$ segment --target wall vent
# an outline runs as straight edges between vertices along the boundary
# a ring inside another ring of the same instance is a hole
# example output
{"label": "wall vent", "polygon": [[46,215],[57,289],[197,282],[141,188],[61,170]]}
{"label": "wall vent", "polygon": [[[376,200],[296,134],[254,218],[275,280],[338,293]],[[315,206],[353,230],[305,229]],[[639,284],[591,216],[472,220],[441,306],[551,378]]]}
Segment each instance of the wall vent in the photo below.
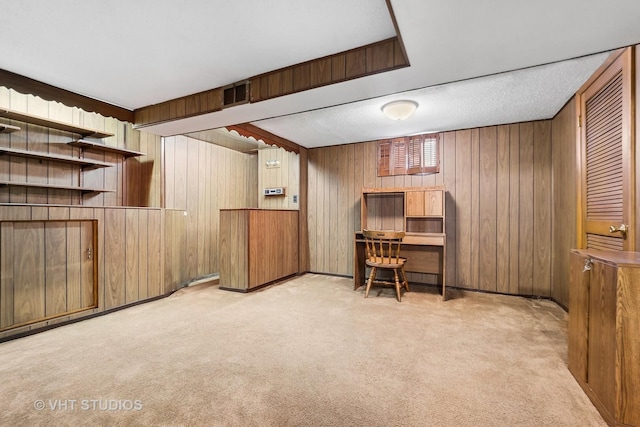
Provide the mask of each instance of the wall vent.
{"label": "wall vent", "polygon": [[249,102],[249,98],[250,94],[249,86],[250,82],[247,80],[246,80],[223,87],[223,107],[227,107],[235,105],[243,104]]}

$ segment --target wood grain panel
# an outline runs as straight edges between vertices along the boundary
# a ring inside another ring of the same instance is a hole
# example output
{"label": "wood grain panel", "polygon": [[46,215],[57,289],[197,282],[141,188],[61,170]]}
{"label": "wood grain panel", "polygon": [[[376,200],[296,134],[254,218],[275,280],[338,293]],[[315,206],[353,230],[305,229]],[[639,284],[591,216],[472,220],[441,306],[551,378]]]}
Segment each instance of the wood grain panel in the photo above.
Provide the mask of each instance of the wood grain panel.
{"label": "wood grain panel", "polygon": [[332,62],[331,57],[324,58],[314,61],[310,64],[310,86],[315,87],[329,84],[332,80]]}
{"label": "wood grain panel", "polygon": [[456,132],[447,132],[443,134],[441,152],[443,157],[442,164],[442,170],[444,174],[442,183],[447,191],[445,194],[445,207],[446,221],[445,228],[447,236],[446,237],[446,286],[454,286],[457,282],[457,264],[456,260],[457,242],[456,228],[457,208],[455,201],[457,197],[456,166]]}
{"label": "wood grain panel", "polygon": [[[329,184],[329,190],[327,194],[328,198],[326,202],[329,209],[328,215],[325,214],[328,220],[325,230],[326,237],[330,239],[333,234],[339,230],[338,217],[338,210],[342,208],[338,203],[338,181],[339,165],[341,157],[340,147],[335,146],[328,148],[327,168]],[[326,271],[337,271],[338,267],[338,249],[339,245],[336,241],[336,245],[329,247],[324,247],[326,261],[325,266]]]}
{"label": "wood grain panel", "polygon": [[46,259],[45,275],[46,303],[45,316],[50,316],[67,311],[67,292],[66,288],[67,278],[67,249],[66,251],[67,241],[66,224],[62,222],[45,223],[45,261]]}
{"label": "wood grain panel", "polygon": [[317,184],[319,179],[318,174],[318,154],[323,150],[315,149],[308,150],[308,201],[307,206],[308,210],[307,217],[308,226],[309,256],[309,265],[310,271],[320,271],[317,264],[318,255],[317,250],[317,243],[318,237],[317,233],[318,227],[318,212],[321,206],[318,206],[318,198]]}
{"label": "wood grain panel", "polygon": [[456,259],[457,283],[461,286],[469,288],[472,284],[471,259],[471,189],[472,185],[471,166],[472,162],[471,147],[471,131],[460,131],[456,133],[456,203],[457,207],[456,230]]}
{"label": "wood grain panel", "polygon": [[480,229],[479,240],[481,249],[479,253],[479,278],[478,287],[483,290],[497,291],[497,169],[497,127],[486,127],[480,129],[479,138],[479,192],[482,196],[479,202],[479,223]]}
{"label": "wood grain panel", "polygon": [[126,209],[125,213],[125,299],[126,303],[134,302],[139,300],[139,283],[140,279],[139,274],[140,265],[139,260],[139,253],[140,237],[139,228],[140,228],[138,211],[134,209]]}
{"label": "wood grain panel", "polygon": [[509,283],[508,292],[512,294],[517,294],[519,290],[519,267],[520,223],[520,124],[509,125],[510,164],[509,179],[510,194],[509,201],[509,250],[510,254],[509,263]]}
{"label": "wood grain panel", "polygon": [[105,209],[105,234],[104,238],[105,258],[105,265],[104,269],[105,279],[105,309],[121,306],[126,303],[126,290],[122,283],[126,283],[126,211],[122,209]]}
{"label": "wood grain panel", "polygon": [[[200,172],[198,159],[200,142],[188,137],[186,142],[188,145],[186,177],[187,189],[186,193],[187,227],[187,235],[191,237],[186,241],[187,245],[186,257],[187,261],[187,277],[192,278],[198,277],[198,241],[204,237],[199,234],[198,214],[199,196]],[[202,175],[206,176],[206,171],[202,169]]]}
{"label": "wood grain panel", "polygon": [[367,70],[366,69],[366,51],[357,50],[345,53],[345,75],[347,79],[357,78],[365,75]]}
{"label": "wood grain panel", "polygon": [[14,265],[13,261],[14,255],[14,233],[13,224],[6,222],[0,222],[0,329],[3,329],[14,324]]}
{"label": "wood grain panel", "polygon": [[510,127],[507,125],[497,127],[497,152],[496,156],[497,168],[497,172],[496,176],[497,182],[496,192],[497,196],[496,215],[496,251],[497,255],[496,272],[496,291],[503,293],[509,293],[509,278],[510,254],[509,242],[510,218],[509,213],[511,192],[510,189]]}
{"label": "wood grain panel", "polygon": [[237,211],[224,210],[220,212],[220,286],[222,287],[236,289],[249,289],[249,271],[248,260],[250,256],[257,260],[257,248],[251,246],[249,239],[249,210]]}
{"label": "wood grain panel", "polygon": [[615,266],[610,265],[599,262],[595,262],[591,273],[592,277],[589,288],[589,304],[588,361],[587,382],[594,393],[602,399],[602,404],[610,414],[615,414],[616,344],[616,286],[611,286],[617,283],[617,270]]}
{"label": "wood grain panel", "polygon": [[14,223],[14,240],[13,244],[14,254],[14,267],[13,271],[14,277],[14,322],[17,324],[30,322],[45,316],[45,301],[46,297],[45,284],[45,268],[44,223],[40,222],[32,223],[28,222],[24,223]]}
{"label": "wood grain panel", "polygon": [[470,249],[471,259],[470,263],[471,277],[471,282],[474,289],[479,288],[479,268],[480,246],[480,233],[479,212],[481,195],[479,186],[480,182],[479,175],[480,171],[479,160],[480,155],[479,148],[479,129],[471,129],[471,173],[472,179],[471,184],[471,230]]}
{"label": "wood grain panel", "polygon": [[148,213],[148,221],[147,225],[148,229],[147,256],[147,279],[148,297],[155,297],[165,293],[163,282],[163,268],[162,249],[164,242],[163,211],[157,210],[150,210]]}
{"label": "wood grain panel", "polygon": [[519,209],[519,241],[518,252],[519,258],[518,273],[518,292],[523,295],[533,295],[533,267],[534,247],[533,243],[534,235],[534,132],[534,123],[521,123],[520,128],[519,143],[520,155],[519,194],[520,198]]}
{"label": "wood grain panel", "polygon": [[82,239],[80,223],[76,221],[68,223],[66,231],[67,238],[66,255],[66,266],[67,274],[66,289],[67,309],[70,311],[79,310],[82,306],[82,296],[81,292],[82,286]]}
{"label": "wood grain panel", "polygon": [[552,230],[551,217],[551,205],[552,195],[551,172],[552,165],[551,158],[551,121],[539,121],[534,123],[534,230],[535,236],[534,241],[533,286],[532,291],[534,295],[547,297],[551,295],[551,234]]}
{"label": "wood grain panel", "polygon": [[577,247],[576,230],[577,170],[576,165],[578,160],[576,154],[576,119],[575,115],[576,101],[573,97],[552,120],[552,151],[551,155],[552,163],[552,269],[551,297],[563,307],[569,307],[569,259],[570,249]]}
{"label": "wood grain panel", "polygon": [[303,63],[293,68],[293,91],[301,91],[306,89],[310,87],[310,63]]}
{"label": "wood grain panel", "polygon": [[367,72],[372,73],[378,72],[390,69],[394,67],[394,39],[382,43],[371,46],[366,50],[367,60],[366,66]]}
{"label": "wood grain panel", "polygon": [[575,253],[570,253],[570,296],[568,308],[569,308],[568,329],[567,333],[568,339],[568,358],[567,362],[569,370],[579,382],[586,383],[587,379],[588,332],[589,328],[588,320],[589,304],[589,284],[590,274],[586,274],[583,270],[585,258]]}
{"label": "wood grain panel", "polygon": [[617,404],[620,409],[619,419],[629,425],[640,425],[640,401],[637,397],[640,389],[640,363],[638,363],[638,355],[640,355],[640,341],[637,337],[640,333],[640,310],[636,309],[640,306],[640,289],[637,285],[640,281],[640,268],[629,269],[619,270],[618,287],[619,295],[617,295],[619,315],[616,325],[616,331],[619,335],[618,345],[619,353],[616,362],[616,369],[619,369],[619,377],[625,379],[624,384],[619,387],[618,394],[620,398]]}

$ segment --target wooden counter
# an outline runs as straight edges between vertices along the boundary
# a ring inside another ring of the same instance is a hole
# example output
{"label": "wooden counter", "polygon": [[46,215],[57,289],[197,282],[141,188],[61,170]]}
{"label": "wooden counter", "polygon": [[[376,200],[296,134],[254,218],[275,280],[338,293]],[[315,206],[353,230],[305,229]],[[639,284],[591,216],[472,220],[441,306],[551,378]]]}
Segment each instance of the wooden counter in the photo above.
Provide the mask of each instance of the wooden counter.
{"label": "wooden counter", "polygon": [[261,286],[298,273],[298,210],[232,209],[222,209],[220,213],[220,289],[247,292]]}

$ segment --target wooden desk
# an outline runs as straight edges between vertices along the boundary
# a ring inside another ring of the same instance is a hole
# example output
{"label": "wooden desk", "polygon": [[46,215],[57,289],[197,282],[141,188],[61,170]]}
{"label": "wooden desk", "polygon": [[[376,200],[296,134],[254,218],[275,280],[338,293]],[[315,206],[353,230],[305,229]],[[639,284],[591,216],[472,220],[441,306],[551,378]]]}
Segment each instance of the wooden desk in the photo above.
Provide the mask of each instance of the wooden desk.
{"label": "wooden desk", "polygon": [[[446,300],[445,279],[446,237],[445,222],[446,191],[443,185],[426,187],[366,188],[361,189],[361,225],[362,229],[387,230],[402,230],[406,232],[402,242],[400,255],[406,258],[405,272],[438,274],[443,300]],[[356,232],[354,242],[354,290],[365,283],[365,243],[361,232]]]}
{"label": "wooden desk", "polygon": [[[444,233],[434,233],[417,235],[407,234],[402,243],[400,256],[407,258],[405,266],[405,271],[410,272],[434,274],[438,274],[441,287],[441,293],[443,300],[446,300],[445,272],[446,236]],[[354,290],[365,284],[367,277],[365,273],[366,264],[365,241],[361,231],[357,231],[354,237]]]}

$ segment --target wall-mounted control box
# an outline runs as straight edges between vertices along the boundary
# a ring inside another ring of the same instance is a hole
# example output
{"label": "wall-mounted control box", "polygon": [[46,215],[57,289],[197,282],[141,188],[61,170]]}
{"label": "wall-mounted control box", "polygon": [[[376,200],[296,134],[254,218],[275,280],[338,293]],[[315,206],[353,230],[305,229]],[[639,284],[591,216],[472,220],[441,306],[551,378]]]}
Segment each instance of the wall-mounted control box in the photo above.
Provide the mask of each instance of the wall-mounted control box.
{"label": "wall-mounted control box", "polygon": [[278,188],[265,188],[264,191],[264,195],[267,196],[281,196],[285,195],[285,188],[281,187],[276,187]]}

